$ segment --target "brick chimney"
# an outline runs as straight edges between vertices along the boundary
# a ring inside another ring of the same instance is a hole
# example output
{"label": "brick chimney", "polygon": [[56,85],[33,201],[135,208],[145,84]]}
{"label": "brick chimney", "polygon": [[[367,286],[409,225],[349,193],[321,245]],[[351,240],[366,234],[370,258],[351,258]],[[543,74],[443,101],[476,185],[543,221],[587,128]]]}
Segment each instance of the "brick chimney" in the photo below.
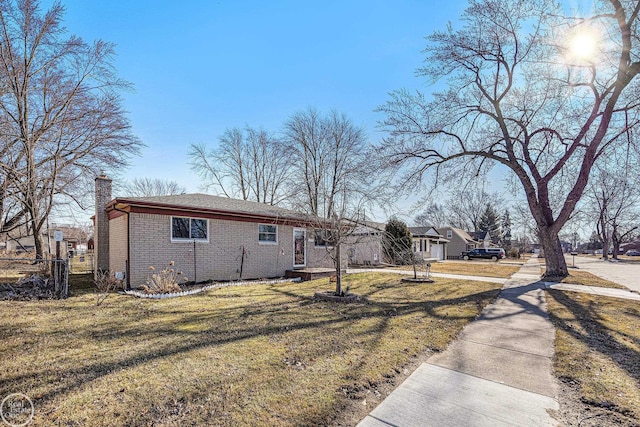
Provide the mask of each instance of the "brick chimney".
{"label": "brick chimney", "polygon": [[108,215],[105,208],[108,202],[112,201],[112,180],[103,174],[95,178],[95,213],[94,236],[94,251],[95,272],[109,270],[109,226]]}

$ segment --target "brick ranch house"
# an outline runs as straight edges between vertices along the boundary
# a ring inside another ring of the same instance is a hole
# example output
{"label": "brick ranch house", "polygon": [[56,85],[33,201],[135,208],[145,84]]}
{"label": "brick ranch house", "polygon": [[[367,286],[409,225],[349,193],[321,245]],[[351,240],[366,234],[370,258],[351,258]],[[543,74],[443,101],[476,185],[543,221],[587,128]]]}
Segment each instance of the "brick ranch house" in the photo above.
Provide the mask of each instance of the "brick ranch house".
{"label": "brick ranch house", "polygon": [[105,176],[96,177],[95,250],[96,271],[110,271],[126,278],[127,287],[136,287],[145,283],[152,265],[157,271],[174,261],[176,269],[182,271],[189,281],[253,279],[284,276],[287,270],[306,268],[334,268],[330,254],[331,249],[324,246],[322,240],[315,239],[314,224],[308,217],[293,211],[265,204],[203,194],[186,194],[167,196],[132,198],[126,197],[112,199],[111,180]]}

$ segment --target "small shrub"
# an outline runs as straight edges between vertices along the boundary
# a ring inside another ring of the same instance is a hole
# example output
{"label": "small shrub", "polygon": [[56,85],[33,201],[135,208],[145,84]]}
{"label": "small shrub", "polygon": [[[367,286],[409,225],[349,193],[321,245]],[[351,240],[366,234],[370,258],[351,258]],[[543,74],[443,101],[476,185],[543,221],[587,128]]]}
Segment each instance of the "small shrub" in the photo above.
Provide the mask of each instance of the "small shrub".
{"label": "small shrub", "polygon": [[148,277],[145,285],[141,286],[142,290],[147,293],[168,293],[181,292],[182,290],[179,285],[179,281],[183,283],[187,281],[187,278],[183,276],[182,272],[175,269],[174,265],[174,261],[170,261],[169,265],[158,272],[154,273],[156,267],[150,266],[149,269],[152,273]]}
{"label": "small shrub", "polygon": [[520,254],[517,248],[511,248],[508,253],[508,255],[510,258],[514,258],[516,259],[520,258]]}
{"label": "small shrub", "polygon": [[96,305],[101,305],[111,292],[123,287],[123,282],[116,278],[114,274],[106,271],[99,271],[96,277],[93,282],[97,289],[98,293]]}

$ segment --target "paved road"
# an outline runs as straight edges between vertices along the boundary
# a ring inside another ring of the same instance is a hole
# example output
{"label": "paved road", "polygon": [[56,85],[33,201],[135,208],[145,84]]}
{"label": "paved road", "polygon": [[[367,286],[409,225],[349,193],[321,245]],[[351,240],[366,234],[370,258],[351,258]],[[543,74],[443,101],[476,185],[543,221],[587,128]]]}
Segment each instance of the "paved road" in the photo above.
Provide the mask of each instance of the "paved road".
{"label": "paved road", "polygon": [[[589,272],[603,278],[622,285],[633,291],[640,292],[640,263],[630,263],[605,261],[598,258],[575,256],[575,263],[576,267]],[[573,265],[573,257],[570,255],[566,255],[567,266]]]}

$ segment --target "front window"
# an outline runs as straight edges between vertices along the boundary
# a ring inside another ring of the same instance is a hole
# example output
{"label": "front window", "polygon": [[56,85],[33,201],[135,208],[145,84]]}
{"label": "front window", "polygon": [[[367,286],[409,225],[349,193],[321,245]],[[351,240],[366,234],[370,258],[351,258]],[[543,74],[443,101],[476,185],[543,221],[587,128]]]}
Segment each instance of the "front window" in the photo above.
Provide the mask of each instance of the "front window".
{"label": "front window", "polygon": [[171,228],[171,237],[173,241],[187,240],[208,241],[208,220],[204,219],[181,217],[172,217]]}
{"label": "front window", "polygon": [[273,244],[277,243],[277,226],[275,225],[259,224],[259,242],[262,243],[273,243]]}

